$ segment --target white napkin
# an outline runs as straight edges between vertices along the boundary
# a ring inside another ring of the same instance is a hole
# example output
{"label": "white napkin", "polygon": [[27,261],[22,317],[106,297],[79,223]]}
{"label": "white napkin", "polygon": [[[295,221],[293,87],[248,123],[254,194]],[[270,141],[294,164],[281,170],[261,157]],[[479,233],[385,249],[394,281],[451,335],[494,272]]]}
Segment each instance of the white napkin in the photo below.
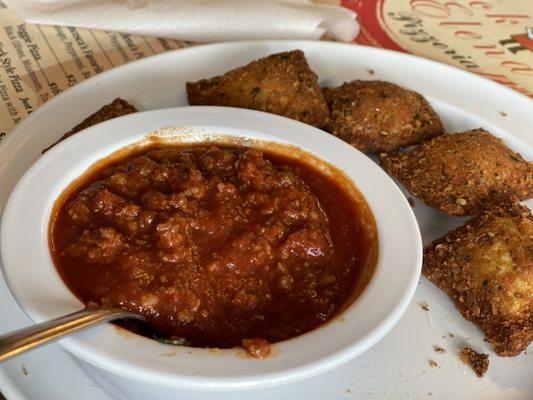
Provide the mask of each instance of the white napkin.
{"label": "white napkin", "polygon": [[350,41],[355,37],[359,29],[354,12],[340,6],[316,4],[308,0],[3,0],[11,10],[30,23],[73,26],[195,41],[206,42],[246,39],[317,39],[327,34],[340,41]]}

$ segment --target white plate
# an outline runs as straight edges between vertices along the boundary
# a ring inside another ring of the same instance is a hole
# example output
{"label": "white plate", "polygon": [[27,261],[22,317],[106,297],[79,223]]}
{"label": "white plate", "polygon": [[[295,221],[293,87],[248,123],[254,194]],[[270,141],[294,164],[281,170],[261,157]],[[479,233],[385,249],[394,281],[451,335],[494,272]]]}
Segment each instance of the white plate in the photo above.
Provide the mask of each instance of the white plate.
{"label": "white plate", "polygon": [[[4,363],[0,368],[0,389],[11,399],[87,398],[96,399],[158,399],[177,398],[198,399],[233,398],[362,398],[397,399],[401,398],[472,399],[531,399],[533,391],[533,356],[527,353],[514,358],[499,358],[493,355],[479,330],[461,318],[447,297],[422,278],[413,302],[399,324],[376,346],[357,359],[330,372],[302,382],[259,391],[231,394],[176,391],[147,385],[116,377],[75,361],[55,344]],[[13,185],[46,146],[89,113],[118,96],[129,100],[142,109],[160,108],[186,104],[184,86],[185,81],[208,77],[274,52],[298,48],[304,50],[312,67],[319,75],[321,84],[332,85],[357,78],[390,80],[423,93],[440,114],[448,132],[481,126],[504,138],[511,147],[521,152],[526,159],[533,160],[533,137],[528,136],[533,124],[533,104],[531,100],[502,86],[452,67],[406,55],[373,48],[323,42],[265,41],[221,44],[197,47],[156,56],[117,68],[78,85],[52,100],[31,115],[6,138],[0,148],[0,209],[4,203]],[[426,243],[457,225],[462,220],[440,214],[417,202],[415,209]],[[486,378],[476,379],[470,370],[458,361],[457,348],[464,343],[491,354],[491,366]],[[0,332],[30,323],[13,301],[3,282],[0,286]],[[446,354],[434,353],[436,344],[446,349]],[[435,360],[440,367],[433,369],[429,367],[429,360]],[[421,303],[429,303],[430,313],[421,309]],[[28,375],[23,374],[23,363]]]}

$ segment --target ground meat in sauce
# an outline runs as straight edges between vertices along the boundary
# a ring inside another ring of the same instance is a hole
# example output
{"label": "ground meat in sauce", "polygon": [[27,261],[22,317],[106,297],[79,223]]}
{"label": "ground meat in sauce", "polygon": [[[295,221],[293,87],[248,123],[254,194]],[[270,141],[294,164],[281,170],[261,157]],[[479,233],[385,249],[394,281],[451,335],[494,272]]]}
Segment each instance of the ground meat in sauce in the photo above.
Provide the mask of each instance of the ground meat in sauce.
{"label": "ground meat in sauce", "polygon": [[247,354],[255,358],[262,359],[268,357],[271,353],[272,349],[270,344],[266,340],[259,338],[252,339],[243,339],[242,344]]}
{"label": "ground meat in sauce", "polygon": [[242,343],[249,354],[261,358],[269,354],[268,343],[284,340],[308,331],[324,323],[342,306],[354,289],[368,254],[368,239],[361,228],[357,206],[340,185],[308,165],[251,149],[197,146],[185,148],[169,147],[150,150],[102,169],[71,194],[59,209],[52,226],[51,247],[56,265],[66,283],[82,301],[118,305],[143,313],[157,334],[166,337],[184,337],[194,346],[231,347]]}

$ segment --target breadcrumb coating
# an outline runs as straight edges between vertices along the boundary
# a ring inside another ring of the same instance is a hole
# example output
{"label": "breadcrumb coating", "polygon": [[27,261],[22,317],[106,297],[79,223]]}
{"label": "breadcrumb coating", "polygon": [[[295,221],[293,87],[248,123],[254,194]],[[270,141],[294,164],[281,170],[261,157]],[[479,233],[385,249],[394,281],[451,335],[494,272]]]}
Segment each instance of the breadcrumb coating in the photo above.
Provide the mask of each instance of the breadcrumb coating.
{"label": "breadcrumb coating", "polygon": [[86,118],[85,119],[63,135],[60,139],[47,148],[42,151],[42,154],[58,143],[78,132],[91,126],[104,121],[114,118],[132,113],[137,112],[137,108],[121,98],[116,98],[110,103],[105,105],[97,111]]}
{"label": "breadcrumb coating", "polygon": [[471,367],[478,377],[483,377],[487,371],[489,366],[489,354],[479,353],[475,351],[469,347],[464,347],[460,353],[460,357],[463,363]]}
{"label": "breadcrumb coating", "polygon": [[328,108],[322,93],[317,83],[317,75],[310,69],[304,54],[301,50],[274,54],[254,61],[242,67],[230,71],[223,75],[194,82],[187,82],[186,88],[189,104],[194,105],[210,105],[236,107],[259,110],[284,116],[321,128],[327,126],[329,115]]}
{"label": "breadcrumb coating", "polygon": [[451,297],[463,317],[479,326],[485,332],[485,339],[499,356],[514,356],[526,349],[533,339],[533,218],[528,208],[518,207],[487,213],[472,219],[435,242],[424,250],[423,275]]}
{"label": "breadcrumb coating", "polygon": [[515,202],[533,197],[533,163],[525,161],[521,155],[510,150],[502,140],[493,136],[482,128],[461,133],[441,135],[419,145],[407,152],[381,155],[381,164],[388,173],[395,177],[413,194],[432,207],[451,215],[477,215],[496,205]]}
{"label": "breadcrumb coating", "polygon": [[336,136],[365,152],[390,152],[398,149],[444,133],[443,127],[439,117],[422,95],[389,82],[376,80],[368,81],[355,80],[344,84],[336,88],[327,88],[323,89],[324,94],[330,110],[330,118],[329,131]]}

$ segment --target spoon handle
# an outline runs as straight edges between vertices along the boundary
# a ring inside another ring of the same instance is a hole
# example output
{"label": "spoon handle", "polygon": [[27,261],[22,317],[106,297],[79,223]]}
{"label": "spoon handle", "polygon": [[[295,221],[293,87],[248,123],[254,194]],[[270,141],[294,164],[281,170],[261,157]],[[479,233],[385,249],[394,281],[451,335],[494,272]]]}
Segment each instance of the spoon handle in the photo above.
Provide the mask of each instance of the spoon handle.
{"label": "spoon handle", "polygon": [[7,334],[0,336],[0,362],[5,360],[11,357],[67,335],[106,321],[125,317],[142,318],[141,316],[130,313],[122,309],[116,308],[88,308],[48,321],[17,330]]}

